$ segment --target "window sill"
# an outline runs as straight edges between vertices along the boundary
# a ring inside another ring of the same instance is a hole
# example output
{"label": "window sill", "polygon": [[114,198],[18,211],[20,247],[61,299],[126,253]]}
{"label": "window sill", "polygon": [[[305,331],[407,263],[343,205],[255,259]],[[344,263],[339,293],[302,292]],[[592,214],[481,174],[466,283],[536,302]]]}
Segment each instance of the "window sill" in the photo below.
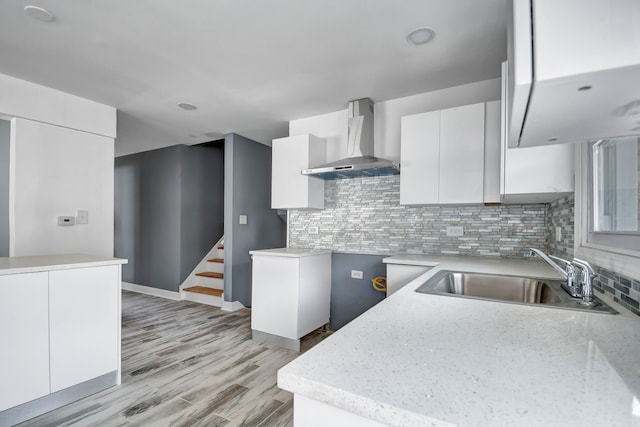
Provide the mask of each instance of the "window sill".
{"label": "window sill", "polygon": [[622,249],[607,247],[589,243],[584,243],[575,249],[575,257],[583,259],[600,267],[635,280],[640,280],[640,253],[633,251]]}

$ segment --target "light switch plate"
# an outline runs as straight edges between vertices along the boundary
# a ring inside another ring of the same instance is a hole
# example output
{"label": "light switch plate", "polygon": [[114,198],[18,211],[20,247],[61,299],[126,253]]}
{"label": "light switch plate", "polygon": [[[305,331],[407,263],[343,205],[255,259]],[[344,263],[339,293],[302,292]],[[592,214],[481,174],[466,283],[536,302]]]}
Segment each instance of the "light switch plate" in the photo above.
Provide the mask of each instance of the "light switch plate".
{"label": "light switch plate", "polygon": [[356,270],[352,270],[351,273],[351,278],[358,279],[363,279],[363,272],[361,271]]}
{"label": "light switch plate", "polygon": [[308,233],[311,234],[318,234],[319,230],[317,226],[309,226],[308,229]]}
{"label": "light switch plate", "polygon": [[86,210],[79,210],[77,211],[76,220],[76,224],[88,224],[88,211]]}
{"label": "light switch plate", "polygon": [[248,219],[247,215],[239,215],[239,224],[242,225],[246,225],[248,220]]}
{"label": "light switch plate", "polygon": [[556,242],[560,242],[562,239],[562,228],[559,226],[557,226],[556,229],[556,234],[555,239],[556,237]]}

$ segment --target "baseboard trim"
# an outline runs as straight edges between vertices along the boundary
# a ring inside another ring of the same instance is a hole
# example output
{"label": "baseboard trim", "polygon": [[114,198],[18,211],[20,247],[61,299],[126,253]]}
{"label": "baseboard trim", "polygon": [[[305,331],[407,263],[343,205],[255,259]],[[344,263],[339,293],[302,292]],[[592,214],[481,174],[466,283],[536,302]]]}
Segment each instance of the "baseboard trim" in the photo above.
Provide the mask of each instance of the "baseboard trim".
{"label": "baseboard trim", "polygon": [[122,289],[135,292],[164,298],[174,300],[180,300],[182,299],[179,292],[165,290],[142,285],[135,284],[122,281]]}
{"label": "baseboard trim", "polygon": [[76,401],[118,384],[119,380],[118,371],[114,371],[98,377],[31,401],[0,412],[0,427],[8,427],[38,416]]}
{"label": "baseboard trim", "polygon": [[231,312],[246,308],[241,302],[237,301],[223,301],[222,304],[221,308],[222,310]]}

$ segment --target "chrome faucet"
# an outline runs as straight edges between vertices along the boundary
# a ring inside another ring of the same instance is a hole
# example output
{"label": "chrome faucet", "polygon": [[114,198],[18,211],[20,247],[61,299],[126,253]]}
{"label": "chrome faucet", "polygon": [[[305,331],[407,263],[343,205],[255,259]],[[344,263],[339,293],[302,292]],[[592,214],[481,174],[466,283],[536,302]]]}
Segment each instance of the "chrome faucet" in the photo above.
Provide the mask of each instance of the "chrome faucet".
{"label": "chrome faucet", "polygon": [[573,264],[581,269],[582,273],[580,282],[581,286],[581,290],[582,304],[590,306],[596,304],[593,294],[593,287],[592,280],[596,277],[596,273],[587,261],[579,260],[581,259],[573,258]]}
{"label": "chrome faucet", "polygon": [[[548,255],[536,248],[530,248],[532,254],[538,255],[541,258],[548,264],[561,274],[565,278],[566,282],[561,284],[562,288],[574,298],[582,297],[582,291],[580,283],[577,279],[577,274],[574,264],[570,261],[552,255]],[[554,260],[564,263],[564,269],[557,264],[552,260]]]}

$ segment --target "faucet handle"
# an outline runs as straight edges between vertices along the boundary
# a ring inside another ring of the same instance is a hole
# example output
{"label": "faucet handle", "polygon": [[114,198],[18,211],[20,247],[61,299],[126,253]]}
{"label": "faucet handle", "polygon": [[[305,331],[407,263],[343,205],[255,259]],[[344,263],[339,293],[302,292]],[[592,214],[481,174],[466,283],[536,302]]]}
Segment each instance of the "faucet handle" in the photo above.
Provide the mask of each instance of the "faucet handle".
{"label": "faucet handle", "polygon": [[572,264],[573,264],[581,268],[584,273],[589,275],[590,279],[594,279],[597,275],[591,266],[588,262],[580,259],[574,258],[572,262]]}

